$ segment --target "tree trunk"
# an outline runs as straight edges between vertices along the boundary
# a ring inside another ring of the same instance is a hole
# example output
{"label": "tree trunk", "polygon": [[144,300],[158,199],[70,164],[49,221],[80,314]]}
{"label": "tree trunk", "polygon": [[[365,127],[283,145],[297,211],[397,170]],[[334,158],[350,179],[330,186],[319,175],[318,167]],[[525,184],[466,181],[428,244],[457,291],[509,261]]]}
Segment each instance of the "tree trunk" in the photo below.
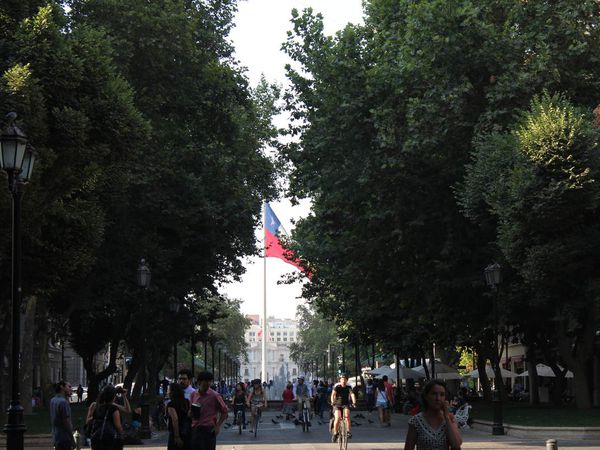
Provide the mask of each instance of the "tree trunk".
{"label": "tree trunk", "polygon": [[492,395],[491,384],[486,372],[487,355],[483,351],[481,347],[477,347],[477,358],[476,360],[480,383],[483,389],[483,394],[484,400],[488,401],[492,401]]}
{"label": "tree trunk", "polygon": [[32,414],[33,369],[33,358],[35,330],[35,323],[37,300],[37,296],[31,296],[26,299],[26,308],[23,329],[23,337],[21,349],[21,401],[25,414]]}
{"label": "tree trunk", "polygon": [[109,363],[106,368],[96,373],[96,368],[94,365],[94,361],[95,355],[87,355],[84,359],[84,367],[87,373],[88,383],[88,403],[95,401],[98,395],[100,382],[116,372],[117,367],[116,364],[116,356],[118,352],[119,339],[115,339],[109,343],[111,351],[109,357]]}
{"label": "tree trunk", "polygon": [[48,407],[50,398],[54,395],[54,391],[50,374],[50,365],[48,349],[49,343],[48,314],[47,305],[46,300],[37,304],[38,342],[38,347],[40,371],[40,386],[43,406]]}
{"label": "tree trunk", "polygon": [[[590,409],[592,405],[591,387],[589,377],[589,369],[593,361],[593,355],[594,341],[596,333],[595,320],[597,315],[594,306],[588,312],[583,321],[580,333],[573,338],[566,331],[567,326],[566,319],[561,320],[558,327],[558,343],[560,355],[574,375],[574,382],[576,404],[579,409]],[[575,339],[575,345],[573,345],[573,339]]]}
{"label": "tree trunk", "polygon": [[125,388],[130,396],[131,394],[131,387],[133,382],[136,377],[138,372],[142,366],[143,362],[138,351],[134,350],[130,365],[127,371],[127,374],[124,379],[124,390]]}
{"label": "tree trunk", "polygon": [[539,386],[537,373],[536,368],[536,363],[535,352],[531,346],[526,347],[526,361],[528,373],[529,385],[529,403],[532,405],[537,405],[540,403],[539,396]]}

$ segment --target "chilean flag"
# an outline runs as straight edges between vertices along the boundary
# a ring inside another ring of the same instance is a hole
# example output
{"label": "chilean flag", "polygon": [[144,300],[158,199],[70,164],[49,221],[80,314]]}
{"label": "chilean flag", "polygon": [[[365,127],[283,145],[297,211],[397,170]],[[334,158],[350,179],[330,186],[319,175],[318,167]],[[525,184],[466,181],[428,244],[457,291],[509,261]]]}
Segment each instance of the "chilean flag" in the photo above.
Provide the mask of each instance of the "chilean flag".
{"label": "chilean flag", "polygon": [[283,248],[279,236],[288,236],[276,215],[268,203],[265,203],[265,257],[276,257],[296,267],[302,271],[305,272],[298,259],[294,257],[291,251]]}

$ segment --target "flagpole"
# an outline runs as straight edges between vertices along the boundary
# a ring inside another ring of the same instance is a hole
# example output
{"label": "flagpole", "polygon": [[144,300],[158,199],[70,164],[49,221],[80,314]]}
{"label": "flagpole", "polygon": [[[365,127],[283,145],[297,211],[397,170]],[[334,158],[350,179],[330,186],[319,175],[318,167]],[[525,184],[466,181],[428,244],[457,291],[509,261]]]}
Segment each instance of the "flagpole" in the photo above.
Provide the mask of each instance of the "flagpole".
{"label": "flagpole", "polygon": [[261,363],[261,375],[262,381],[267,381],[266,366],[266,344],[268,335],[267,324],[267,266],[266,243],[266,202],[263,202],[263,263],[263,304],[263,331]]}

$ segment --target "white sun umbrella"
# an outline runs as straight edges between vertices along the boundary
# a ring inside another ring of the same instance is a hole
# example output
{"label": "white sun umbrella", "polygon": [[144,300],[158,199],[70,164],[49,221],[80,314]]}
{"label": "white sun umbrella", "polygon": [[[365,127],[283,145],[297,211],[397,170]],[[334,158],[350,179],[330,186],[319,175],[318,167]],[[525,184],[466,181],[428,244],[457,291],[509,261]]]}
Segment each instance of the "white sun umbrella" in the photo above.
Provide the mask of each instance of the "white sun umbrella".
{"label": "white sun umbrella", "polygon": [[[444,380],[461,379],[464,377],[458,373],[457,370],[445,364],[436,361],[435,366],[435,378]],[[412,369],[420,373],[422,377],[424,377],[425,371],[424,367],[425,366],[421,365]],[[431,376],[431,364],[428,362],[427,367]]]}
{"label": "white sun umbrella", "polygon": [[[400,379],[418,379],[423,378],[423,374],[412,369],[400,365],[399,371],[399,375]],[[398,372],[396,368],[388,366],[382,371],[383,367],[378,369],[376,375],[372,372],[370,373],[380,378],[387,375],[388,379],[397,381]]]}
{"label": "white sun umbrella", "polygon": [[372,375],[377,376],[382,376],[386,374],[387,374],[388,371],[392,369],[391,366],[387,365],[384,365],[380,367],[370,371],[369,373]]}
{"label": "white sun umbrella", "polygon": [[[502,378],[514,378],[520,376],[513,372],[503,368],[500,368]],[[490,365],[486,365],[486,373],[488,378],[495,378],[495,374],[493,369]],[[472,378],[479,378],[479,372],[477,368],[466,375]]]}
{"label": "white sun umbrella", "polygon": [[[536,371],[538,376],[547,377],[556,377],[551,367],[544,364],[536,364]],[[566,378],[573,378],[573,374],[571,371],[567,371],[565,377]],[[517,376],[526,377],[529,375],[527,370]],[[563,370],[563,368],[559,366],[560,369]]]}

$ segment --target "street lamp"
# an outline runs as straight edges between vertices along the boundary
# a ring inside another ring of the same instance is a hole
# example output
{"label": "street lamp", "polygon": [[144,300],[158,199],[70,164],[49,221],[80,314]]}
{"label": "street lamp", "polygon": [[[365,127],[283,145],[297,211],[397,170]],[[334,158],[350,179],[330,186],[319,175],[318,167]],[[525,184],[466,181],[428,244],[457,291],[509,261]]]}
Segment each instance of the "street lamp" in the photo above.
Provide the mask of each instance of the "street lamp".
{"label": "street lamp", "polygon": [[[484,273],[487,285],[494,291],[493,305],[494,325],[493,333],[494,339],[495,364],[499,364],[498,356],[498,309],[497,305],[499,286],[502,281],[502,267],[497,262],[489,265],[484,269]],[[502,400],[498,388],[498,382],[503,383],[502,379],[495,379],[493,395],[493,416],[492,435],[504,435],[503,418],[503,409]]]}
{"label": "street lamp", "polygon": [[[169,297],[169,309],[171,313],[176,317],[178,313],[180,308],[180,301],[175,297]],[[173,373],[174,383],[177,379],[177,364],[178,366],[177,357],[177,337],[176,334],[174,339],[173,356]]]}
{"label": "street lamp", "polygon": [[8,179],[8,188],[12,198],[12,255],[11,300],[12,327],[11,334],[12,343],[11,362],[11,401],[7,413],[7,421],[3,430],[7,435],[6,446],[12,450],[22,450],[24,446],[24,433],[26,429],[23,413],[23,408],[20,402],[19,369],[20,343],[21,328],[20,323],[20,311],[22,290],[21,283],[21,232],[20,228],[21,202],[24,186],[30,179],[35,158],[35,154],[32,147],[28,145],[27,135],[16,125],[16,113],[12,112],[6,116],[6,124],[0,133],[0,168],[6,172]]}
{"label": "street lamp", "polygon": [[[145,259],[141,258],[137,271],[137,284],[142,289],[143,293],[144,306],[147,306],[147,291],[150,285],[151,279],[151,272],[147,264]],[[140,437],[143,439],[147,439],[151,438],[151,433],[149,421],[149,411],[148,396],[146,390],[146,386],[144,386],[144,391],[142,396],[140,405],[141,407],[141,415],[142,423],[140,429]],[[144,332],[143,365],[142,370],[146,371],[147,353],[148,352],[146,340],[147,333],[145,330]],[[144,328],[146,323],[144,319]]]}

